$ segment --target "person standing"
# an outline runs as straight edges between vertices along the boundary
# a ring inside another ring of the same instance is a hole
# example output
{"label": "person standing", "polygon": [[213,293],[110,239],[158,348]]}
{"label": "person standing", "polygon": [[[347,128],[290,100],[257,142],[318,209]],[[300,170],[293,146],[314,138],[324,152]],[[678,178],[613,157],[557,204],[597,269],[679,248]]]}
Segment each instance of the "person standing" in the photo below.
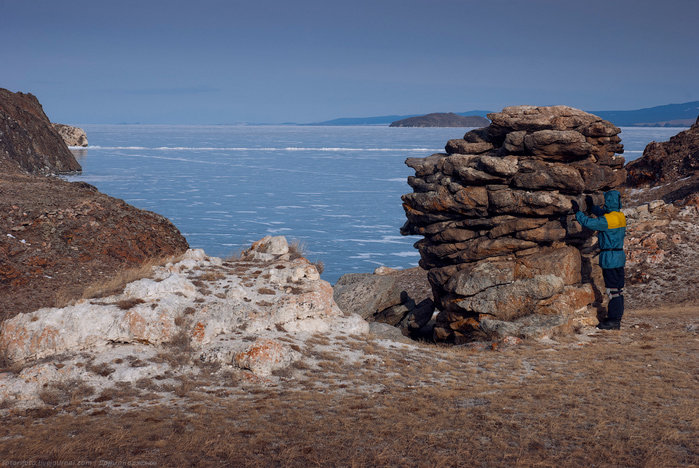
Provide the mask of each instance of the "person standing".
{"label": "person standing", "polygon": [[623,290],[625,283],[625,274],[624,269],[626,257],[623,247],[626,230],[626,220],[624,215],[621,211],[621,197],[619,191],[611,190],[604,194],[604,207],[592,206],[591,211],[595,217],[588,217],[579,209],[579,205],[573,200],[573,209],[577,221],[584,227],[598,232],[599,246],[601,250],[599,257],[599,264],[603,271],[603,276],[609,299],[607,318],[596,327],[605,330],[619,330],[621,321],[624,311],[624,303]]}

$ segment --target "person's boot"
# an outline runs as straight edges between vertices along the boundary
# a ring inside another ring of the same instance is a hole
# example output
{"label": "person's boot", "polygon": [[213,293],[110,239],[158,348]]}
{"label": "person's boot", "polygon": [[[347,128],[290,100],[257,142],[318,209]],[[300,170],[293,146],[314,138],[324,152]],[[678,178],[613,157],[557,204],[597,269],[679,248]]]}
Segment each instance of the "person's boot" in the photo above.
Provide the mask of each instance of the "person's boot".
{"label": "person's boot", "polygon": [[609,320],[609,319],[602,322],[597,325],[597,328],[603,330],[620,330],[620,321],[614,320]]}

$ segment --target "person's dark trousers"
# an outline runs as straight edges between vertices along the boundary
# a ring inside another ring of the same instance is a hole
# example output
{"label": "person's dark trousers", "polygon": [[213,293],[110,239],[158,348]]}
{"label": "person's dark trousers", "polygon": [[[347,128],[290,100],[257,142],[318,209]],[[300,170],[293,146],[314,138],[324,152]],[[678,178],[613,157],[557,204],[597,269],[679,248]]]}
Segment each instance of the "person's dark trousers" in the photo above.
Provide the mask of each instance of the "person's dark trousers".
{"label": "person's dark trousers", "polygon": [[610,301],[608,305],[608,309],[607,320],[620,322],[624,312],[624,307],[623,288],[625,284],[624,266],[619,268],[603,269],[603,276],[606,288],[610,289]]}

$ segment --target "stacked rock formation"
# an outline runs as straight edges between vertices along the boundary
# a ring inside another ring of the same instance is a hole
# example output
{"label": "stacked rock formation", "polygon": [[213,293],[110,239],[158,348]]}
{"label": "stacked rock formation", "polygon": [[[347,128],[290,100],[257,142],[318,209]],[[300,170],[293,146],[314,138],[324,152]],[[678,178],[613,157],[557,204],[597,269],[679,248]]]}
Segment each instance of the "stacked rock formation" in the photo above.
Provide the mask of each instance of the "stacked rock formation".
{"label": "stacked rock formation", "polygon": [[434,334],[436,340],[469,341],[479,332],[525,336],[540,336],[579,324],[595,324],[599,306],[603,306],[601,271],[596,264],[595,237],[575,221],[571,211],[573,200],[584,206],[589,198],[599,204],[603,201],[602,192],[623,184],[626,177],[620,134],[620,129],[596,116],[567,106],[539,107],[517,105],[489,115],[491,126],[467,132],[463,139],[451,140],[446,144],[446,154],[435,154],[425,158],[409,158],[405,163],[416,171],[407,181],[415,192],[403,196],[403,204],[408,220],[400,232],[404,235],[420,235],[425,237],[415,244],[421,255],[420,267],[430,271],[428,276],[439,313]]}

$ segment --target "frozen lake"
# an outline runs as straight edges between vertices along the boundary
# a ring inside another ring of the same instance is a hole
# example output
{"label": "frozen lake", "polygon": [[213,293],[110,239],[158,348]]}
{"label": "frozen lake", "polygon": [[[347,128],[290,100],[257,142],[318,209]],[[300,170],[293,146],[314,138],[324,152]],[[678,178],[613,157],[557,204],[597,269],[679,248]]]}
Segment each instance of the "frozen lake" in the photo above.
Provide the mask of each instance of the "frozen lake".
{"label": "frozen lake", "polygon": [[[417,266],[419,254],[411,245],[420,238],[400,236],[399,229],[405,222],[400,196],[411,191],[405,180],[414,172],[403,163],[407,157],[424,157],[442,150],[449,139],[461,138],[468,128],[392,128],[385,126],[326,127],[322,126],[160,126],[138,125],[80,125],[87,133],[91,147],[74,151],[83,169],[83,175],[67,178],[88,182],[107,194],[122,199],[135,206],[162,214],[176,225],[194,248],[203,248],[209,255],[226,257],[267,235],[282,235],[302,243],[310,261],[322,260],[326,269],[322,277],[333,284],[344,273],[370,272],[382,264],[396,269]],[[627,161],[638,158],[649,141],[666,141],[683,128],[623,128],[621,135]]]}

